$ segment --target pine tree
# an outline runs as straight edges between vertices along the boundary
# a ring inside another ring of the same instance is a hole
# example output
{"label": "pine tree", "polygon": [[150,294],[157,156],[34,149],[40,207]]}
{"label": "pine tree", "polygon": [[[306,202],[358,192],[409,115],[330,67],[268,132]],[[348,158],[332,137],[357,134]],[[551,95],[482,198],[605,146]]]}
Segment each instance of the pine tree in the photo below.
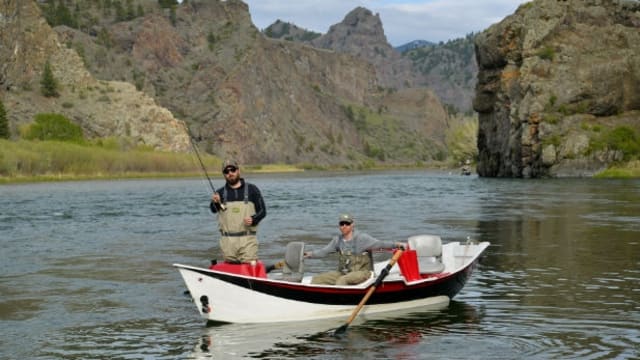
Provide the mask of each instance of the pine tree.
{"label": "pine tree", "polygon": [[10,136],[10,131],[5,109],[2,101],[0,99],[0,138],[8,139]]}
{"label": "pine tree", "polygon": [[174,7],[178,5],[178,1],[176,0],[158,0],[159,5],[163,8],[170,8]]}
{"label": "pine tree", "polygon": [[45,64],[41,82],[41,88],[42,94],[46,97],[59,97],[58,88],[58,81],[54,78],[49,61],[48,60]]}

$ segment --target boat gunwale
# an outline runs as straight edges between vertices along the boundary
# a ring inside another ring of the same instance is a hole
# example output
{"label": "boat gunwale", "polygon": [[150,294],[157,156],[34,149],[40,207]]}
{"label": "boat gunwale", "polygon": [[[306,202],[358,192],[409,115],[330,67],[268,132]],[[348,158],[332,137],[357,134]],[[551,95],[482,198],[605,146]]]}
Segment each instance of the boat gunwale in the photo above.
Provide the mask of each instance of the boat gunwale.
{"label": "boat gunwale", "polygon": [[[174,266],[184,270],[191,271],[246,290],[285,299],[312,303],[327,304],[357,303],[367,290],[373,280],[354,286],[322,285],[251,276],[214,270],[179,264],[174,264]],[[444,294],[450,297],[455,296],[464,285],[478,261],[479,257],[487,247],[489,243],[481,243],[477,249],[470,255],[465,257],[464,263],[452,272],[448,272],[438,276],[409,281],[399,274],[386,278],[375,292],[370,302],[375,303],[388,303],[412,300],[427,296]]]}
{"label": "boat gunwale", "polygon": [[[173,267],[186,269],[206,275],[217,274],[216,278],[222,281],[221,277],[227,277],[244,279],[250,281],[254,281],[277,284],[278,286],[283,285],[286,287],[298,288],[321,289],[330,289],[332,293],[338,289],[345,290],[345,294],[349,290],[356,290],[363,291],[369,288],[369,286],[375,282],[376,278],[379,274],[375,273],[365,282],[355,285],[337,285],[315,284],[300,282],[294,282],[285,280],[266,277],[259,277],[204,268],[184,264],[174,263]],[[482,242],[474,245],[480,247],[471,255],[465,257],[465,262],[460,266],[450,271],[440,273],[414,280],[409,281],[400,273],[394,273],[389,275],[383,280],[383,284],[397,283],[402,282],[405,286],[410,287],[439,280],[446,279],[462,271],[469,266],[476,262],[490,244],[487,242]],[[467,245],[456,242],[451,242],[444,245],[445,246],[462,247]],[[387,264],[386,260],[378,263]],[[459,257],[457,254],[452,257]]]}

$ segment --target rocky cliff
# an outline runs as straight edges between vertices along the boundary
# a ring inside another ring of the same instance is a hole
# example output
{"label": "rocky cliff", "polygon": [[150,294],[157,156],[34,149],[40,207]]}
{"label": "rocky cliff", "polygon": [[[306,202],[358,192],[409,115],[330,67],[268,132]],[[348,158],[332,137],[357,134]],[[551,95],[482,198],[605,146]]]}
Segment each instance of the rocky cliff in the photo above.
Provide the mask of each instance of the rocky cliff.
{"label": "rocky cliff", "polygon": [[396,89],[414,87],[415,75],[410,61],[402,57],[388,42],[385,35],[382,23],[378,14],[373,14],[369,9],[358,7],[346,15],[342,22],[332,25],[327,33],[311,41],[313,46],[337,51],[354,55],[371,63],[376,70],[378,80],[381,86]]}
{"label": "rocky cliff", "polygon": [[434,92],[442,103],[450,110],[468,113],[472,111],[472,99],[474,91],[477,67],[474,55],[473,35],[439,44],[432,44],[425,42],[416,42],[402,54],[388,43],[380,17],[364,7],[357,7],[346,15],[340,23],[332,25],[326,35],[307,31],[293,24],[277,21],[263,31],[269,37],[305,43],[317,47],[353,55],[374,66],[379,85],[391,89],[423,88]]}
{"label": "rocky cliff", "polygon": [[536,0],[520,6],[516,13],[489,28],[476,38],[476,55],[479,66],[479,72],[474,107],[479,113],[480,124],[478,138],[478,173],[482,176],[503,177],[589,176],[616,161],[625,160],[625,147],[616,145],[613,134],[640,130],[640,23],[640,3],[636,1],[614,0]]}
{"label": "rocky cliff", "polygon": [[[189,0],[172,9],[160,9],[156,0],[136,0],[134,5],[140,5],[145,13],[121,20],[107,8],[92,2],[78,0],[76,10],[90,21],[73,28],[56,25],[57,36],[48,36],[65,55],[54,63],[54,74],[62,79],[69,70],[64,64],[76,63],[74,72],[83,70],[88,79],[103,79],[83,87],[64,81],[65,94],[58,99],[46,101],[35,91],[45,56],[26,55],[21,58],[33,68],[29,91],[17,83],[24,82],[19,73],[10,71],[6,96],[11,99],[7,108],[15,122],[28,117],[28,111],[44,110],[69,114],[81,123],[87,132],[101,137],[117,131],[143,134],[122,125],[131,123],[137,108],[146,101],[138,97],[136,88],[172,113],[177,118],[186,122],[203,150],[224,157],[231,156],[247,163],[307,163],[317,165],[356,165],[372,161],[389,161],[409,163],[439,159],[446,153],[444,134],[447,124],[447,115],[437,98],[427,91],[392,91],[381,86],[372,65],[350,55],[315,48],[302,44],[270,39],[262,35],[251,22],[247,5],[238,0]],[[43,18],[20,18],[27,28],[37,21],[46,29]],[[29,109],[25,104],[36,100],[47,104]],[[34,1],[9,2],[28,6],[33,10]],[[115,85],[113,81],[125,81],[135,86]],[[146,116],[148,122],[157,121],[156,117]],[[98,110],[91,115],[86,112],[94,108]],[[14,39],[8,35],[2,42]],[[33,39],[21,39],[26,44]]]}
{"label": "rocky cliff", "polygon": [[[75,50],[68,48],[46,22],[35,1],[7,0],[0,2],[0,95],[5,105],[14,134],[18,133],[18,126],[32,121],[35,114],[44,112],[63,114],[80,125],[88,137],[125,136],[132,138],[139,143],[161,150],[172,151],[185,151],[189,149],[189,140],[183,123],[175,118],[166,108],[157,105],[154,99],[137,90],[128,82],[99,80],[87,71],[82,60]],[[60,87],[60,97],[45,98],[39,91],[43,68],[48,60]]]}

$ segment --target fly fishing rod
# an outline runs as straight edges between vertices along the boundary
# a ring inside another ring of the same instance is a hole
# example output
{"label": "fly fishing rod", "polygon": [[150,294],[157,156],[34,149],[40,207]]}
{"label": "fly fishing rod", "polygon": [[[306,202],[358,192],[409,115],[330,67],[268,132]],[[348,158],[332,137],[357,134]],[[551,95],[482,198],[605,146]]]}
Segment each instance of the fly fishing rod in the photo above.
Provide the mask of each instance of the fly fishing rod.
{"label": "fly fishing rod", "polygon": [[[197,147],[189,130],[185,125],[190,142],[195,153],[198,159],[202,169],[208,181],[210,187],[213,192],[215,193],[216,191],[209,176],[207,172],[204,164],[202,160]],[[218,205],[221,210],[226,210],[226,206],[222,203],[216,203],[217,207]]]}

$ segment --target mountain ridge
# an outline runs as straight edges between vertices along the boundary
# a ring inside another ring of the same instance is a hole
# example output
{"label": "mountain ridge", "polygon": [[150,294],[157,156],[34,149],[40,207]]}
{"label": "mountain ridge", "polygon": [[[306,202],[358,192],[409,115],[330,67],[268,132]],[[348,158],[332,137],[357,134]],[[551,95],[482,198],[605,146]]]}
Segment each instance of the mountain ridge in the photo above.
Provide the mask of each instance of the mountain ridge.
{"label": "mountain ridge", "polygon": [[[265,36],[304,43],[316,47],[353,55],[374,65],[380,85],[392,89],[419,88],[427,88],[435,93],[443,104],[453,113],[460,112],[469,114],[472,110],[472,102],[477,72],[477,66],[473,53],[473,34],[444,43],[427,46],[415,46],[402,52],[390,45],[386,38],[380,16],[363,7],[357,7],[346,15],[342,21],[331,26],[326,34],[310,33],[294,24],[277,21],[264,30]],[[426,44],[418,40],[414,45]]]}
{"label": "mountain ridge", "polygon": [[[55,33],[47,29],[41,14],[20,21],[42,24],[42,37],[59,38],[57,48],[66,48],[65,54],[76,52],[80,61],[67,68],[65,55],[52,64],[63,90],[58,99],[44,99],[35,90],[45,56],[37,56],[24,60],[33,70],[27,81],[19,72],[5,72],[8,82],[23,81],[25,92],[11,86],[3,93],[14,132],[37,112],[46,110],[62,113],[81,125],[90,137],[117,134],[136,137],[142,143],[153,145],[151,139],[160,136],[179,136],[188,140],[184,132],[165,130],[160,120],[149,129],[149,116],[137,115],[125,101],[143,103],[143,97],[152,98],[190,128],[201,148],[220,157],[235,157],[247,163],[308,163],[317,166],[359,164],[389,161],[408,163],[441,159],[446,150],[444,142],[447,114],[436,97],[424,90],[405,93],[380,87],[373,67],[349,55],[267,39],[251,23],[247,5],[240,1],[205,1],[191,0],[172,9],[162,9],[152,0],[138,0],[142,14],[126,20],[104,16],[105,8],[99,9],[95,3],[78,0],[79,9],[96,22],[74,28],[55,26]],[[65,75],[70,71],[86,71],[92,84],[77,85]],[[22,2],[10,1],[4,3],[8,10],[17,8],[37,11],[33,1]],[[114,79],[134,84],[127,87],[110,85]],[[90,112],[92,105],[99,105],[100,112]],[[126,100],[114,95],[126,91]],[[159,148],[167,148],[172,141],[166,141]],[[20,39],[26,44],[33,39]],[[181,141],[185,150],[188,141]]]}

